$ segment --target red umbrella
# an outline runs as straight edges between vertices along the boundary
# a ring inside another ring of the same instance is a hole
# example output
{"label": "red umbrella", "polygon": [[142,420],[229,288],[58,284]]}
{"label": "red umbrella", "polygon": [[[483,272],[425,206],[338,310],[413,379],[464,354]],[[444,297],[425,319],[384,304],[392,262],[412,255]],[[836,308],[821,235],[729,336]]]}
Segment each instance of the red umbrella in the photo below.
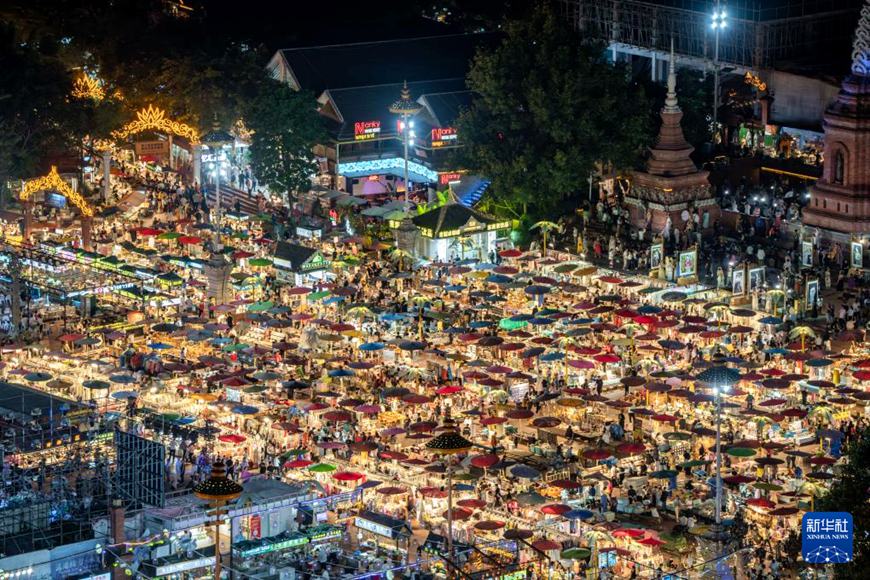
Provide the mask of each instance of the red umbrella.
{"label": "red umbrella", "polygon": [[449,385],[447,386],[441,387],[434,392],[439,395],[446,396],[455,394],[463,391],[463,388],[461,386],[453,385]]}
{"label": "red umbrella", "polygon": [[775,504],[771,501],[767,499],[762,497],[763,498],[753,498],[746,501],[747,505],[759,507],[765,509],[771,509],[775,507]]}
{"label": "red umbrella", "polygon": [[817,456],[810,458],[809,463],[815,465],[830,465],[836,463],[837,460],[835,458],[824,456]]}
{"label": "red umbrella", "polygon": [[[454,508],[452,511],[452,519],[455,521],[459,521],[467,519],[472,515],[472,511],[460,508]],[[441,515],[446,519],[448,516],[449,511],[446,511]]]}
{"label": "red umbrella", "polygon": [[620,357],[614,354],[600,354],[594,356],[593,359],[598,362],[603,364],[620,362]]}
{"label": "red umbrella", "polygon": [[340,481],[356,481],[366,477],[362,474],[357,472],[353,472],[341,471],[343,472],[338,472],[333,475],[333,478]]}
{"label": "red umbrella", "polygon": [[678,420],[676,416],[665,414],[652,415],[651,419],[655,421],[662,422],[675,422]]}
{"label": "red umbrella", "polygon": [[316,403],[312,403],[305,406],[304,410],[308,412],[312,412],[322,410],[328,408],[327,404],[318,402]]}
{"label": "red umbrella", "polygon": [[136,229],[137,235],[145,237],[152,237],[157,236],[163,233],[163,231],[158,229],[147,227],[143,227]]}
{"label": "red umbrella", "polygon": [[459,500],[456,504],[460,507],[471,509],[479,509],[484,507],[488,504],[484,501],[479,499],[473,498]]}
{"label": "red umbrella", "polygon": [[528,419],[534,416],[533,412],[527,409],[514,409],[507,412],[506,415],[507,418],[515,420],[522,419]]}
{"label": "red umbrella", "polygon": [[569,479],[559,479],[550,482],[549,485],[563,489],[576,489],[582,486],[582,483]]}
{"label": "red umbrella", "polygon": [[515,249],[506,249],[499,252],[499,256],[505,258],[516,258],[522,255],[522,251]]}
{"label": "red umbrella", "polygon": [[492,425],[496,425],[504,423],[507,421],[507,417],[485,417],[480,420],[480,424],[487,426]]}
{"label": "red umbrella", "polygon": [[613,276],[602,276],[597,279],[605,283],[614,284],[620,284],[624,281],[623,280],[617,277]]}
{"label": "red umbrella", "polygon": [[626,528],[622,528],[614,531],[610,534],[614,537],[620,537],[639,538],[645,535],[645,531],[640,529]]}
{"label": "red umbrella", "polygon": [[747,476],[741,475],[732,475],[734,476],[723,477],[722,480],[724,483],[734,485],[751,483],[756,479]]}
{"label": "red umbrella", "polygon": [[505,525],[505,523],[501,521],[489,520],[484,520],[476,523],[474,527],[479,530],[488,531],[492,531],[503,528]]}
{"label": "red umbrella", "polygon": [[624,443],[616,447],[617,453],[621,455],[634,455],[642,453],[645,451],[645,446],[641,444],[637,443]]}
{"label": "red umbrella", "polygon": [[857,380],[862,381],[870,380],[870,370],[859,370],[852,373],[852,377]]}
{"label": "red umbrella", "polygon": [[57,339],[62,342],[74,342],[85,338],[85,334],[71,333],[69,334],[64,334]]}
{"label": "red umbrella", "polygon": [[606,459],[612,455],[611,452],[604,449],[588,449],[582,453],[583,457],[587,459],[594,460],[598,461]]}
{"label": "red umbrella", "polygon": [[329,421],[340,422],[344,422],[352,420],[352,416],[349,412],[343,411],[330,411],[323,414],[323,418]]}
{"label": "red umbrella", "polygon": [[386,450],[379,453],[379,457],[386,459],[390,459],[398,461],[403,461],[408,458],[407,454],[397,451]]}
{"label": "red umbrella", "polygon": [[506,539],[525,540],[533,537],[534,533],[530,530],[515,528],[503,531],[503,537]]}
{"label": "red umbrella", "polygon": [[388,486],[386,487],[379,487],[376,491],[381,494],[386,495],[395,495],[405,493],[407,492],[407,489],[401,487],[395,486]]}
{"label": "red umbrella", "polygon": [[[570,360],[566,363],[571,367],[579,369],[587,369],[594,368],[595,364],[590,361],[582,359],[577,359],[573,360]],[[606,356],[604,355],[598,355],[601,356]]]}
{"label": "red umbrella", "polygon": [[493,454],[485,454],[483,455],[478,455],[471,458],[470,462],[472,466],[483,469],[487,469],[498,463],[500,459],[497,455]]}
{"label": "red umbrella", "polygon": [[178,238],[178,243],[185,245],[195,245],[200,244],[204,241],[202,238],[195,236],[182,236]]}
{"label": "red umbrella", "polygon": [[242,435],[238,434],[225,434],[227,435],[222,435],[217,438],[221,441],[228,443],[238,444],[246,441],[246,437]]}
{"label": "red umbrella", "polygon": [[561,420],[555,417],[541,417],[535,419],[531,422],[532,426],[539,428],[551,428],[556,426],[560,424]]}
{"label": "red umbrella", "polygon": [[552,540],[544,539],[533,542],[532,545],[537,550],[544,552],[555,550],[559,550],[561,548],[561,544]]}
{"label": "red umbrella", "polygon": [[502,365],[491,365],[485,369],[487,373],[496,374],[508,374],[514,370],[509,367]]}
{"label": "red umbrella", "polygon": [[430,402],[433,400],[429,397],[424,395],[414,394],[410,394],[402,397],[402,401],[409,404],[425,404]]}
{"label": "red umbrella", "polygon": [[431,498],[443,498],[447,497],[447,491],[436,487],[423,487],[419,489],[420,494],[424,497]]}
{"label": "red umbrella", "polygon": [[638,541],[638,543],[644,545],[654,547],[660,546],[666,543],[665,542],[653,537],[649,537]]}
{"label": "red umbrella", "polygon": [[562,515],[567,512],[571,510],[571,507],[565,504],[549,504],[544,506],[539,510],[543,513],[551,515]]}
{"label": "red umbrella", "polygon": [[308,460],[300,459],[294,459],[296,460],[289,461],[284,463],[284,467],[288,469],[299,469],[307,467],[313,464],[313,462]]}

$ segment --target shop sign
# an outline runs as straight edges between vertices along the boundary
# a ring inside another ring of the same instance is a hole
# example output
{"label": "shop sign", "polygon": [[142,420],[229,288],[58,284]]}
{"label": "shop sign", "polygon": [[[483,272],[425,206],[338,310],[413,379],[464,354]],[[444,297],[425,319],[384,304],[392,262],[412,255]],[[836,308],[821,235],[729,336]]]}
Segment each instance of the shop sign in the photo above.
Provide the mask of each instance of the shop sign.
{"label": "shop sign", "polygon": [[372,121],[354,122],[354,141],[360,141],[375,139],[381,131],[380,121],[376,120]]}
{"label": "shop sign", "polygon": [[313,255],[309,260],[302,264],[300,270],[303,272],[307,272],[325,269],[330,266],[330,261],[326,259],[323,255],[318,252]]}
{"label": "shop sign", "polygon": [[431,129],[431,145],[434,149],[455,143],[458,137],[457,129],[450,127],[439,127]]}
{"label": "shop sign", "polygon": [[256,539],[261,538],[261,519],[259,515],[251,515],[250,518],[250,534],[251,538]]}
{"label": "shop sign", "polygon": [[135,153],[139,156],[150,156],[159,157],[168,156],[169,152],[169,142],[158,140],[156,141],[140,141],[135,143]]}
{"label": "shop sign", "polygon": [[343,529],[338,527],[316,532],[310,535],[310,542],[317,542],[324,541],[332,539],[340,538],[343,534]]}
{"label": "shop sign", "polygon": [[462,177],[461,173],[455,172],[450,172],[448,173],[440,173],[438,177],[440,185],[447,185],[460,182]]}
{"label": "shop sign", "polygon": [[214,564],[214,557],[204,557],[196,559],[184,561],[156,567],[155,576],[165,576],[191,570],[210,566]]}
{"label": "shop sign", "polygon": [[356,527],[384,537],[392,538],[394,534],[392,528],[357,516],[355,520]]}
{"label": "shop sign", "polygon": [[299,537],[293,538],[270,544],[261,545],[245,550],[241,551],[241,556],[244,558],[255,556],[282,550],[306,544],[310,541],[307,537],[301,536]]}

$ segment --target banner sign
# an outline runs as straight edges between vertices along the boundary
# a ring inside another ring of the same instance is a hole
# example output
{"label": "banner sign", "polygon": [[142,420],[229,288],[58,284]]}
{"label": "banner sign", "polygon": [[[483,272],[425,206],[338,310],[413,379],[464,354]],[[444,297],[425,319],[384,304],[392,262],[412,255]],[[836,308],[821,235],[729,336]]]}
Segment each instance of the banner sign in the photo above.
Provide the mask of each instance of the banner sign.
{"label": "banner sign", "polygon": [[164,157],[169,155],[169,141],[158,140],[156,141],[140,141],[135,143],[135,153],[139,156]]}
{"label": "banner sign", "polygon": [[457,129],[450,127],[440,127],[431,129],[431,145],[434,149],[455,143],[458,137]]}

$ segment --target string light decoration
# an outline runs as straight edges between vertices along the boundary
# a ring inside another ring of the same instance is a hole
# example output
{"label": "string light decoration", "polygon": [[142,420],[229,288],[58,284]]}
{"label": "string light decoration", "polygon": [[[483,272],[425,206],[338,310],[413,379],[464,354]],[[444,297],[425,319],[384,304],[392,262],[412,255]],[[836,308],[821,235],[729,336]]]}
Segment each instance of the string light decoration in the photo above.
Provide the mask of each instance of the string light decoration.
{"label": "string light decoration", "polygon": [[116,149],[116,145],[114,141],[109,140],[105,139],[94,139],[91,142],[92,148],[96,151],[102,152],[107,151],[113,151]]}
{"label": "string light decoration", "polygon": [[761,92],[765,92],[767,89],[766,83],[762,81],[759,77],[751,72],[747,72],[744,77],[744,82],[747,84],[752,86]]}
{"label": "string light decoration", "polygon": [[119,139],[125,139],[132,135],[150,130],[173,134],[185,138],[192,144],[200,144],[199,132],[189,125],[169,119],[163,110],[150,104],[145,108],[136,113],[137,118],[112,134]]}
{"label": "string light decoration", "polygon": [[243,490],[242,486],[226,477],[226,471],[223,462],[218,461],[213,464],[210,477],[204,481],[195,486],[193,490],[195,496],[206,501],[219,502],[228,502],[237,499],[241,494]]}
{"label": "string light decoration", "polygon": [[20,196],[21,201],[26,201],[35,193],[39,191],[50,190],[56,190],[69,199],[80,211],[84,217],[94,217],[94,210],[80,194],[71,188],[59,175],[55,166],[52,166],[50,172],[45,176],[27,181],[23,187]]}
{"label": "string light decoration", "polygon": [[100,101],[104,99],[106,95],[105,90],[101,83],[98,79],[91,77],[86,74],[83,74],[74,80],[73,88],[71,92],[72,97],[80,99],[91,99],[96,101]]}

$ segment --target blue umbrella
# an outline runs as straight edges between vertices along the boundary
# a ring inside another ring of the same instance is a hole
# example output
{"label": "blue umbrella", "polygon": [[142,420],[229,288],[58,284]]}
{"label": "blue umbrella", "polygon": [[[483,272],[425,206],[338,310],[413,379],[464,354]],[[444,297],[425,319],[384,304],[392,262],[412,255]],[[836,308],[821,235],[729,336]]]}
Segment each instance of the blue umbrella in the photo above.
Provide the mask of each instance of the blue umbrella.
{"label": "blue umbrella", "polygon": [[364,490],[373,488],[378,486],[382,484],[382,481],[374,480],[369,480],[359,485],[356,489],[359,490]]}
{"label": "blue umbrella", "polygon": [[763,324],[774,325],[779,325],[783,323],[782,318],[773,316],[768,316],[763,318],[759,319],[759,322]]}
{"label": "blue umbrella", "polygon": [[469,329],[467,327],[455,326],[451,326],[445,330],[446,333],[451,334],[462,334],[467,333]]}
{"label": "blue umbrella", "polygon": [[451,292],[456,292],[464,290],[467,287],[463,285],[451,284],[453,285],[448,285],[444,287],[446,291]]}
{"label": "blue umbrella", "polygon": [[740,374],[737,370],[723,366],[713,366],[698,374],[696,379],[707,384],[720,387],[734,385],[740,380]]}
{"label": "blue umbrella", "polygon": [[403,341],[399,343],[399,347],[401,350],[412,351],[417,350],[421,350],[425,348],[425,343],[418,341],[412,341]]}
{"label": "blue umbrella", "polygon": [[111,398],[118,400],[128,399],[129,398],[134,398],[138,397],[138,393],[134,391],[118,391],[111,394]]}
{"label": "blue umbrella", "polygon": [[496,265],[492,263],[479,263],[474,266],[475,271],[476,270],[489,270],[493,269],[497,266]]}
{"label": "blue umbrella", "polygon": [[494,323],[492,321],[482,320],[475,320],[477,321],[472,321],[469,325],[470,328],[475,329],[485,328],[493,326]]}
{"label": "blue umbrella", "polygon": [[541,356],[539,360],[543,362],[552,362],[559,361],[564,359],[564,353],[558,352],[552,351],[554,352],[549,352]]}
{"label": "blue umbrella", "polygon": [[825,367],[833,364],[833,360],[822,358],[811,359],[806,361],[806,365],[811,367],[818,368]]}
{"label": "blue umbrella", "polygon": [[385,345],[380,342],[367,342],[359,345],[358,349],[364,351],[368,352],[372,352],[384,349]]}
{"label": "blue umbrella", "polygon": [[788,354],[789,350],[782,348],[770,348],[763,351],[767,354],[774,355],[783,355]]}
{"label": "blue umbrella", "polygon": [[510,317],[509,320],[513,322],[522,322],[532,320],[533,316],[529,314],[519,314]]}
{"label": "blue umbrella", "polygon": [[219,337],[211,340],[211,344],[215,346],[222,346],[228,344],[232,342],[232,339],[227,337]]}
{"label": "blue umbrella", "polygon": [[232,408],[232,413],[242,415],[250,415],[255,414],[259,412],[259,408],[254,406],[246,405],[238,405]]}
{"label": "blue umbrella", "polygon": [[107,389],[110,387],[110,383],[100,380],[87,380],[83,382],[83,387],[95,390]]}
{"label": "blue umbrella", "polygon": [[662,311],[662,309],[656,306],[652,305],[643,305],[636,310],[642,314],[656,314]]}
{"label": "blue umbrella", "polygon": [[542,347],[532,347],[525,350],[521,353],[521,358],[531,358],[539,356],[546,350]]}
{"label": "blue umbrella", "polygon": [[552,324],[556,321],[550,318],[540,317],[534,317],[529,320],[530,323],[534,325],[547,325]]}
{"label": "blue umbrella", "polygon": [[406,317],[404,315],[397,313],[387,313],[382,316],[383,320],[391,322],[401,320]]}
{"label": "blue umbrella", "polygon": [[538,316],[547,317],[560,313],[561,311],[557,309],[551,308],[547,307],[549,308],[544,308],[539,311],[538,312]]}
{"label": "blue umbrella", "polygon": [[551,289],[549,286],[539,285],[530,285],[524,288],[524,292],[529,295],[543,295],[549,293]]}
{"label": "blue umbrella", "polygon": [[323,301],[324,305],[329,305],[341,302],[345,300],[346,299],[342,296],[333,296]]}
{"label": "blue umbrella", "polygon": [[592,517],[595,515],[592,511],[584,509],[573,509],[569,511],[562,514],[562,517],[569,519],[587,519]]}
{"label": "blue umbrella", "polygon": [[171,422],[178,425],[188,425],[193,423],[197,420],[195,419],[197,418],[188,416],[183,416]]}
{"label": "blue umbrella", "polygon": [[540,472],[536,469],[527,465],[523,464],[519,464],[510,468],[510,473],[514,476],[518,478],[529,479],[534,479],[540,477]]}
{"label": "blue umbrella", "polygon": [[117,384],[131,384],[136,382],[135,378],[129,375],[119,374],[111,375],[109,378],[110,381]]}
{"label": "blue umbrella", "polygon": [[684,349],[686,345],[680,342],[673,340],[659,340],[658,343],[663,349],[670,350],[679,350]]}
{"label": "blue umbrella", "polygon": [[24,379],[31,382],[44,382],[49,380],[53,377],[49,374],[44,372],[31,372],[24,375]]}
{"label": "blue umbrella", "polygon": [[188,341],[194,342],[198,342],[209,339],[214,335],[209,331],[201,330],[203,331],[195,331],[188,333],[186,337]]}
{"label": "blue umbrella", "polygon": [[328,376],[336,378],[354,376],[354,371],[347,369],[334,369],[329,371],[328,372]]}
{"label": "blue umbrella", "polygon": [[474,491],[475,487],[471,485],[467,484],[457,483],[453,485],[454,492],[455,491]]}
{"label": "blue umbrella", "polygon": [[500,284],[509,284],[513,280],[508,276],[501,274],[491,274],[484,280],[489,283]]}
{"label": "blue umbrella", "polygon": [[490,294],[485,297],[486,302],[504,302],[508,299],[500,295],[494,294]]}
{"label": "blue umbrella", "polygon": [[164,350],[171,349],[172,345],[166,343],[156,342],[157,343],[152,343],[148,344],[149,348],[153,349],[154,350]]}
{"label": "blue umbrella", "polygon": [[570,319],[566,318],[567,319],[563,319],[564,324],[571,325],[579,325],[590,324],[594,322],[594,319],[590,318],[574,318]]}

